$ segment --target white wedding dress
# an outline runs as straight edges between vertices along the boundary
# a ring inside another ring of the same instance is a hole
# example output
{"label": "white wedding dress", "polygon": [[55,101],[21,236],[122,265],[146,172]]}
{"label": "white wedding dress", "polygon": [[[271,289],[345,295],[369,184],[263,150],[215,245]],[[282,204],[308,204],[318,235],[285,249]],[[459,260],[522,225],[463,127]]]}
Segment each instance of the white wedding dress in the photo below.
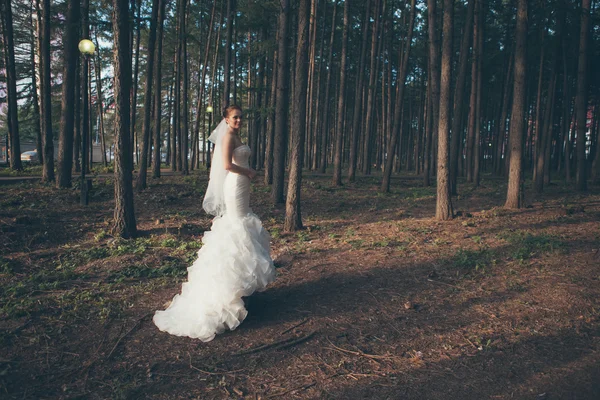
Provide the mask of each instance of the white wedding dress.
{"label": "white wedding dress", "polygon": [[[259,219],[249,208],[250,179],[246,176],[229,172],[226,177],[223,186],[226,211],[223,216],[215,218],[210,231],[204,233],[202,248],[198,252],[198,258],[188,270],[188,281],[183,283],[181,294],[176,295],[166,311],[156,311],[153,321],[160,330],[175,335],[196,338],[206,342],[228,329],[233,330],[244,320],[247,314],[242,297],[251,295],[255,291],[264,290],[267,285],[275,279],[275,270],[270,254],[270,237]],[[247,145],[242,145],[233,150],[233,162],[247,169],[251,150]]]}

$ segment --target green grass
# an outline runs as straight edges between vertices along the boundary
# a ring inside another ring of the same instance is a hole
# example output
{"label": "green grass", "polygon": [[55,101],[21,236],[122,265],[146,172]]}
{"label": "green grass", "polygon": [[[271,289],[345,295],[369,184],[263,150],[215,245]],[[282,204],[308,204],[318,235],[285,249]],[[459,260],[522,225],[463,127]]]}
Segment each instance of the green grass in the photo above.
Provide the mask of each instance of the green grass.
{"label": "green grass", "polygon": [[496,261],[493,254],[489,249],[469,250],[460,249],[450,260],[450,264],[457,269],[464,272],[479,271],[483,271],[487,267],[495,264]]}
{"label": "green grass", "polygon": [[508,242],[511,246],[510,256],[514,259],[524,261],[547,253],[564,252],[567,250],[567,244],[555,236],[546,234],[534,235],[528,232],[518,231],[514,232],[508,232],[500,235],[500,237]]}

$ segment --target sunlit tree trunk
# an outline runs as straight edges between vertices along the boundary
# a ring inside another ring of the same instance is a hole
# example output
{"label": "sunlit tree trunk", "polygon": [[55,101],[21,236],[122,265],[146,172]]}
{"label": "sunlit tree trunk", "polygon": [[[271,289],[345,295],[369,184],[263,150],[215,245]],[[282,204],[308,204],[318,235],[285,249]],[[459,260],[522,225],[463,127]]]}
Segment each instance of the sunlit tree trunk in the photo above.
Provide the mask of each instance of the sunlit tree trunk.
{"label": "sunlit tree trunk", "polygon": [[275,120],[276,116],[275,113],[277,90],[277,74],[278,56],[276,51],[273,57],[273,61],[271,83],[270,87],[271,89],[269,105],[269,114],[268,118],[265,148],[265,156],[264,167],[265,171],[264,178],[264,183],[270,186],[273,182],[273,150],[274,146]]}
{"label": "sunlit tree trunk", "polygon": [[437,177],[437,193],[436,220],[448,220],[453,218],[453,209],[451,199],[449,173],[449,139],[451,107],[450,101],[451,89],[452,55],[453,18],[454,0],[444,0],[443,27],[442,57],[441,62],[441,70],[439,118]]}
{"label": "sunlit tree trunk", "polygon": [[515,38],[516,42],[514,69],[513,102],[512,107],[509,138],[510,154],[509,172],[507,196],[505,207],[510,208],[521,208],[523,205],[523,141],[525,117],[526,78],[527,30],[527,21],[528,17],[527,0],[517,0],[517,21]]}
{"label": "sunlit tree trunk", "polygon": [[310,0],[300,0],[298,12],[298,34],[296,54],[295,85],[293,105],[290,168],[290,173],[287,191],[285,220],[284,225],[284,230],[289,232],[297,230],[302,228],[301,208],[300,204],[301,198],[301,189],[303,156],[306,127],[307,82],[308,78],[307,64],[308,58],[308,44]]}
{"label": "sunlit tree trunk", "polygon": [[274,204],[280,204],[284,202],[283,194],[284,190],[285,157],[287,148],[289,100],[289,58],[288,53],[289,29],[289,19],[290,9],[289,0],[282,0],[279,17],[278,34],[278,56],[277,79],[277,92],[275,110],[275,122],[273,156],[273,171],[272,194],[272,200]]}

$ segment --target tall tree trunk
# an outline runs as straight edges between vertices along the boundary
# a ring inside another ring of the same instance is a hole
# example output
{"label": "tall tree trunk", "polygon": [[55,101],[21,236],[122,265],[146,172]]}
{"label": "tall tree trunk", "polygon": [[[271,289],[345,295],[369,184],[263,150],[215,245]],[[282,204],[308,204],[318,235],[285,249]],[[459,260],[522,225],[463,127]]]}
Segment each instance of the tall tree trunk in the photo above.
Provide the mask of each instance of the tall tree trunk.
{"label": "tall tree trunk", "polygon": [[227,20],[226,43],[225,51],[224,72],[224,93],[222,106],[223,110],[230,104],[231,83],[231,79],[232,49],[231,51],[233,31],[234,24],[233,24],[235,9],[235,0],[225,0],[227,3]]}
{"label": "tall tree trunk", "polygon": [[[322,122],[320,131],[321,137],[321,148],[320,169],[320,173],[324,174],[326,172],[327,162],[327,143],[328,135],[330,130],[329,123],[330,118],[329,113],[330,98],[329,98],[331,83],[331,76],[333,67],[332,63],[333,55],[333,50],[336,27],[336,19],[338,3],[338,0],[334,0],[331,28],[331,33],[329,47],[329,51],[326,68],[327,68],[327,77],[326,77],[324,101],[322,117]],[[316,122],[319,126],[319,121]]]}
{"label": "tall tree trunk", "polygon": [[481,170],[481,136],[482,92],[482,77],[483,43],[483,28],[484,24],[483,13],[483,6],[482,2],[478,2],[477,6],[478,10],[477,14],[478,22],[477,26],[478,26],[477,38],[478,42],[477,47],[477,58],[478,62],[477,69],[477,93],[476,114],[475,135],[475,139],[473,157],[473,180],[477,188],[480,184]]}
{"label": "tall tree trunk", "polygon": [[[539,69],[538,70],[538,78],[535,113],[535,141],[535,152],[534,159],[538,158],[538,155],[541,151],[541,132],[543,131],[542,124],[543,120],[542,113],[542,91],[544,71],[545,51],[544,41],[546,32],[546,28],[542,27],[540,42],[541,44]],[[533,168],[533,181],[536,182],[537,168]],[[538,193],[542,193],[540,188]],[[537,183],[536,186],[536,192],[537,190]]]}
{"label": "tall tree trunk", "polygon": [[[212,42],[212,36],[217,2],[213,3],[210,21],[208,28],[208,35],[204,52],[204,56],[202,60],[202,67],[198,82],[199,88],[198,97],[198,101],[196,109],[196,118],[194,128],[194,137],[199,138],[201,120],[203,123],[205,119],[205,114],[203,111],[203,105],[205,89],[206,83],[205,85],[206,72],[209,60],[210,46]],[[203,124],[203,149],[202,153],[205,154],[206,130],[205,124]],[[197,161],[195,162],[199,162],[199,156]],[[158,28],[162,31],[162,28]],[[195,150],[194,154],[196,154]]]}
{"label": "tall tree trunk", "polygon": [[183,175],[189,175],[189,125],[188,120],[189,112],[188,105],[189,95],[188,97],[189,89],[188,63],[187,48],[187,4],[188,0],[183,0],[182,5],[183,12],[182,25],[182,61],[182,83],[183,87],[182,94],[182,123],[180,127],[181,131],[182,143],[181,159],[182,165],[181,171]]}
{"label": "tall tree trunk", "polygon": [[396,83],[397,91],[397,97],[395,103],[392,130],[390,137],[390,142],[387,148],[387,154],[381,187],[381,192],[389,192],[390,188],[390,183],[394,160],[402,126],[402,115],[404,107],[404,95],[405,85],[408,68],[408,62],[410,54],[416,8],[416,0],[411,0],[411,8],[409,18],[409,25],[405,43],[405,52],[399,54],[399,63],[400,69],[398,74]]}
{"label": "tall tree trunk", "polygon": [[147,49],[148,53],[147,57],[144,93],[144,115],[142,131],[142,144],[141,159],[138,168],[138,173],[136,183],[136,188],[139,192],[147,188],[147,182],[148,155],[150,146],[150,132],[151,116],[152,96],[153,92],[152,89],[154,74],[154,67],[156,40],[156,33],[158,16],[160,4],[160,0],[153,0]]}
{"label": "tall tree trunk", "polygon": [[129,41],[129,29],[128,0],[113,0],[114,64],[115,125],[115,149],[114,188],[115,194],[114,221],[112,230],[113,234],[126,238],[130,238],[136,235],[136,224],[133,199],[132,172],[130,159],[132,156],[129,139],[130,129],[130,113],[131,61]]}
{"label": "tall tree trunk", "polygon": [[442,57],[441,64],[441,73],[439,117],[437,177],[437,193],[436,220],[448,220],[453,218],[453,210],[451,198],[449,172],[449,143],[451,107],[450,103],[452,60],[452,42],[453,28],[454,0],[444,0],[443,27]]}
{"label": "tall tree trunk", "polygon": [[475,137],[477,114],[477,100],[479,53],[479,42],[478,38],[479,30],[479,20],[480,2],[476,1],[473,29],[473,54],[471,62],[471,83],[469,107],[469,111],[468,128],[466,148],[466,170],[467,182],[473,182],[474,168]]}
{"label": "tall tree trunk", "polygon": [[431,136],[428,151],[430,154],[428,161],[431,165],[426,168],[426,175],[425,180],[429,183],[429,174],[434,163],[434,158],[436,153],[435,149],[438,130],[439,116],[440,83],[439,40],[439,36],[436,30],[438,17],[437,6],[437,0],[427,0],[428,12],[428,17],[429,57],[430,77],[432,110],[432,128],[430,132]]}
{"label": "tall tree trunk", "polygon": [[[137,22],[135,26],[136,32],[136,42],[135,64],[133,74],[133,82],[131,90],[131,115],[130,119],[131,123],[131,131],[129,136],[130,140],[130,147],[132,150],[132,154],[136,153],[136,161],[139,165],[139,153],[136,145],[137,129],[137,101],[138,83],[140,59],[140,49],[141,45],[140,36],[142,18],[141,17],[141,0],[131,0],[132,7],[137,8]],[[133,171],[133,155],[131,158],[132,166]],[[135,9],[131,11],[135,15]]]}
{"label": "tall tree trunk", "polygon": [[[82,88],[82,139],[81,155],[82,169],[85,173],[89,173],[91,166],[89,162],[90,153],[89,148],[91,141],[90,101],[89,82],[89,56],[85,55],[82,61],[81,88]],[[89,30],[89,0],[84,0],[81,5],[82,17],[82,37],[86,39],[90,39]]]}
{"label": "tall tree trunk", "polygon": [[290,173],[287,191],[285,220],[284,223],[284,230],[289,232],[297,230],[302,228],[301,208],[300,205],[304,143],[306,127],[306,111],[307,95],[306,97],[308,75],[307,66],[308,57],[309,7],[310,0],[300,0],[298,12],[298,39],[296,53],[295,90],[294,91],[291,146],[292,150],[290,160]]}
{"label": "tall tree trunk", "polygon": [[278,55],[276,50],[273,59],[271,86],[270,103],[266,138],[265,149],[265,166],[264,183],[270,186],[273,182],[273,164],[274,162],[273,157],[275,126],[276,116],[275,112],[277,91],[277,78],[278,74],[277,70],[278,60]]}
{"label": "tall tree trunk", "polygon": [[511,51],[509,60],[507,65],[503,88],[503,97],[500,118],[498,122],[497,138],[494,163],[494,172],[497,176],[503,174],[505,164],[502,159],[503,153],[503,149],[508,148],[505,146],[506,140],[506,123],[508,116],[508,111],[510,103],[512,90],[514,85],[511,85],[515,52]]}
{"label": "tall tree trunk", "polygon": [[[13,31],[12,8],[10,0],[2,0],[3,28],[3,35],[6,58],[8,102],[8,113],[7,117],[9,130],[10,142],[10,165],[13,170],[22,170],[22,165],[20,156],[21,152],[20,147],[19,128],[18,115],[17,92],[16,86],[17,81],[15,61],[14,40]],[[50,176],[45,176],[45,181],[50,182],[53,178],[53,170],[52,168]],[[48,27],[48,42],[49,40],[49,9],[48,11],[46,23]],[[52,133],[50,129],[50,139],[52,139]],[[49,49],[47,49],[48,55],[49,60]],[[53,169],[53,159],[51,165]],[[46,5],[46,0],[44,6]]]}
{"label": "tall tree trunk", "polygon": [[307,106],[306,127],[307,125],[306,135],[306,147],[304,159],[305,159],[304,163],[309,169],[313,169],[312,167],[314,156],[313,150],[315,141],[314,135],[313,112],[315,102],[314,98],[315,86],[315,68],[316,46],[317,42],[316,38],[317,30],[317,16],[319,0],[313,0],[310,7],[309,38],[309,43],[310,43],[308,61],[309,65],[308,74]]}
{"label": "tall tree trunk", "polygon": [[380,0],[375,0],[374,17],[375,22],[372,30],[371,43],[371,55],[369,73],[369,81],[366,108],[365,131],[363,137],[364,138],[363,142],[364,146],[363,148],[364,162],[362,166],[362,170],[365,175],[370,175],[372,162],[371,159],[374,137],[373,133],[374,127],[372,121],[373,121],[374,105],[373,105],[376,92],[376,84],[377,72],[376,63],[378,56],[377,48],[378,42],[379,24],[381,23],[380,4]]}
{"label": "tall tree trunk", "polygon": [[581,192],[587,191],[587,173],[586,150],[586,131],[587,113],[588,109],[587,104],[587,93],[588,89],[587,82],[588,42],[590,13],[590,0],[582,0],[581,15],[581,23],[579,43],[578,71],[577,80],[576,106],[577,118],[577,128],[576,151],[577,159],[576,182],[576,189]]}
{"label": "tall tree trunk", "polygon": [[156,48],[154,56],[154,62],[156,65],[154,71],[154,121],[153,125],[154,129],[153,164],[153,177],[158,179],[161,175],[161,155],[162,135],[161,131],[162,125],[162,59],[163,37],[165,14],[165,7],[168,0],[159,0],[159,11],[157,25],[156,44]]}
{"label": "tall tree trunk", "polygon": [[473,26],[474,11],[476,0],[469,0],[468,3],[460,51],[460,56],[458,66],[458,76],[454,96],[453,115],[451,133],[450,156],[450,169],[451,191],[453,195],[457,194],[458,161],[460,156],[459,151],[459,142],[462,138],[463,100],[464,96],[468,61],[469,49],[473,32],[472,26]]}
{"label": "tall tree trunk", "polygon": [[595,108],[594,118],[592,122],[595,127],[595,154],[594,159],[592,165],[592,184],[596,185],[600,184],[600,103],[597,98]]}
{"label": "tall tree trunk", "polygon": [[39,162],[43,164],[43,154],[40,111],[38,92],[39,88],[38,80],[40,71],[38,67],[39,53],[36,44],[36,25],[34,22],[34,16],[37,16],[36,11],[36,1],[32,0],[31,5],[31,12],[29,22],[30,22],[31,44],[31,53],[30,60],[32,68],[31,74],[32,82],[32,92],[31,92],[33,107],[34,130],[36,138],[36,149]]}
{"label": "tall tree trunk", "polygon": [[527,30],[527,21],[528,17],[527,0],[517,0],[517,7],[516,44],[515,53],[514,76],[513,101],[511,116],[509,141],[510,151],[510,158],[507,197],[505,207],[510,208],[521,208],[523,204],[523,142],[525,115],[526,78]]}
{"label": "tall tree trunk", "polygon": [[335,152],[333,178],[333,184],[340,187],[342,184],[343,141],[345,101],[346,95],[345,91],[346,79],[347,52],[349,24],[349,4],[350,0],[345,0],[344,4],[343,31],[341,55],[340,74],[340,79],[338,97],[336,133]]}
{"label": "tall tree trunk", "polygon": [[74,124],[75,85],[76,81],[75,77],[78,54],[79,22],[80,14],[80,5],[79,0],[69,0],[68,5],[64,44],[64,64],[62,90],[61,113],[58,156],[57,183],[57,187],[62,188],[71,187],[73,154]]}
{"label": "tall tree trunk", "polygon": [[[261,111],[263,108],[263,92],[264,88],[263,86],[265,71],[265,66],[266,58],[264,54],[259,54],[259,65],[258,72],[255,78],[256,94],[254,107],[254,120],[252,126],[252,147],[253,149],[251,159],[251,167],[254,169],[259,169],[258,161],[260,152],[259,139],[260,133],[265,120]],[[266,34],[264,30],[260,33],[262,38],[266,38]]]}
{"label": "tall tree trunk", "polygon": [[[97,48],[97,53],[95,61],[96,83],[97,92],[98,96],[97,103],[98,101],[99,124],[99,128],[101,140],[102,158],[103,165],[106,167],[108,164],[106,154],[106,142],[105,138],[104,115],[104,101],[102,84],[101,73],[101,58],[99,48]],[[96,35],[96,43],[98,43],[97,34]]]}
{"label": "tall tree trunk", "polygon": [[177,43],[174,58],[175,56],[175,61],[174,66],[175,70],[174,75],[173,120],[172,147],[172,158],[173,160],[172,171],[181,171],[182,166],[181,159],[182,142],[181,133],[181,58],[181,49],[182,39],[181,34],[182,20],[184,16],[181,11],[182,6],[181,5],[184,0],[177,0],[176,5],[176,19]]}
{"label": "tall tree trunk", "polygon": [[289,100],[289,59],[288,55],[289,29],[289,19],[290,9],[289,0],[281,0],[281,8],[279,16],[278,35],[278,56],[277,79],[277,94],[275,112],[274,151],[272,194],[272,200],[274,204],[280,204],[284,202],[283,192],[284,188],[285,158],[287,148]]}
{"label": "tall tree trunk", "polygon": [[[42,94],[42,100],[43,106],[42,110],[43,118],[43,123],[42,128],[43,134],[44,160],[42,176],[42,181],[48,183],[54,183],[54,152],[52,122],[51,78],[50,53],[50,23],[50,0],[43,0],[42,4],[42,40],[41,53],[43,81]],[[13,143],[13,149],[16,144]]]}
{"label": "tall tree trunk", "polygon": [[354,99],[354,105],[353,120],[350,143],[350,154],[348,174],[349,182],[354,182],[356,174],[358,141],[360,136],[361,119],[360,118],[362,106],[362,95],[364,88],[364,68],[366,56],[366,50],[368,39],[368,31],[370,15],[370,6],[371,0],[365,0],[365,15],[363,21],[363,25],[361,46],[357,81]]}

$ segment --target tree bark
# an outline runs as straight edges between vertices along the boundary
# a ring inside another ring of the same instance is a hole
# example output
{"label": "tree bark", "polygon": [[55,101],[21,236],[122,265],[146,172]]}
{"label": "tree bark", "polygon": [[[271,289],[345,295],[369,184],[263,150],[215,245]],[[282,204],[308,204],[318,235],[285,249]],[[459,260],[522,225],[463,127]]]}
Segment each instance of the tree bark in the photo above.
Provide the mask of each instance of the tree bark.
{"label": "tree bark", "polygon": [[269,112],[266,137],[265,150],[265,158],[264,167],[265,171],[264,178],[264,183],[270,186],[273,182],[273,164],[274,162],[273,157],[275,126],[276,117],[275,113],[277,89],[277,75],[278,77],[277,69],[278,61],[277,50],[273,57],[273,61],[271,83],[271,89],[269,107]]}
{"label": "tree bark", "polygon": [[[131,123],[131,131],[129,136],[130,140],[130,148],[136,155],[136,161],[139,165],[139,158],[137,147],[135,141],[137,135],[136,131],[137,119],[137,98],[140,57],[140,46],[141,16],[141,0],[130,0],[133,8],[137,2],[137,5],[136,43],[135,64],[133,75],[133,82],[131,90],[131,110],[130,108],[131,115],[130,119]],[[132,164],[131,168],[133,171],[133,155],[130,159]],[[131,13],[135,13],[134,9]]]}
{"label": "tree bark", "polygon": [[[102,157],[102,161],[105,168],[108,164],[106,154],[106,147],[104,119],[104,101],[102,84],[101,73],[101,59],[100,55],[99,48],[97,48],[97,54],[95,60],[96,84],[98,97],[97,101],[98,105],[99,119],[99,130],[101,139]],[[97,34],[96,36],[96,43],[98,43]]]}
{"label": "tree bark", "polygon": [[431,96],[430,100],[432,103],[432,127],[430,133],[431,135],[428,150],[430,156],[426,162],[430,163],[425,170],[425,180],[428,186],[430,181],[429,176],[431,170],[434,163],[435,149],[435,141],[438,130],[439,116],[440,83],[439,44],[439,37],[436,31],[437,21],[437,0],[427,0],[428,12],[428,23],[429,27],[428,31],[429,43],[429,62],[430,74]]}
{"label": "tree bark", "polygon": [[416,0],[411,0],[411,7],[409,19],[409,25],[405,44],[405,53],[400,52],[399,59],[400,70],[397,76],[397,97],[395,103],[392,130],[390,137],[390,142],[387,148],[387,160],[386,158],[382,182],[380,190],[383,192],[389,192],[390,188],[390,183],[394,160],[402,126],[402,116],[404,105],[404,95],[405,85],[408,68],[408,62],[410,54],[414,24],[416,7]]}
{"label": "tree bark", "polygon": [[[4,29],[3,35],[6,58],[8,102],[8,113],[7,117],[9,130],[10,142],[10,167],[14,170],[22,170],[19,130],[17,94],[17,90],[16,86],[17,82],[15,59],[12,11],[11,0],[2,0],[3,27]],[[50,182],[53,178],[53,170],[50,176],[45,176],[45,181]],[[46,22],[48,26],[48,42],[49,40],[49,22]],[[52,133],[50,129],[50,139],[52,139]],[[49,10],[47,15],[47,19],[49,21]],[[49,60],[49,48],[47,56]],[[51,166],[53,167],[53,159]]]}
{"label": "tree bark", "polygon": [[129,29],[128,0],[113,0],[114,63],[115,126],[115,157],[114,180],[115,198],[114,219],[112,233],[124,238],[130,238],[135,236],[137,231],[134,211],[132,177],[130,143],[129,139],[130,129],[130,112],[131,62],[129,40]]}
{"label": "tree bark", "polygon": [[158,179],[161,175],[161,155],[162,135],[161,131],[162,125],[162,59],[163,37],[166,4],[169,0],[160,0],[158,16],[156,40],[156,50],[154,56],[155,69],[154,70],[154,124],[153,122],[154,132],[153,161],[153,177]]}
{"label": "tree bark", "polygon": [[517,0],[518,9],[517,14],[515,59],[514,68],[513,101],[511,116],[509,140],[510,152],[509,174],[508,183],[507,196],[505,207],[514,209],[523,207],[523,140],[525,116],[526,77],[527,31],[528,17],[527,0]]}
{"label": "tree bark", "polygon": [[182,106],[181,113],[182,123],[180,127],[182,141],[181,152],[180,151],[182,167],[181,171],[183,175],[189,175],[189,125],[188,121],[189,111],[188,106],[189,98],[188,94],[189,90],[188,61],[187,50],[187,4],[188,0],[182,0],[182,14],[181,47],[182,54],[181,57],[181,69],[183,90],[182,91]]}
{"label": "tree bark", "polygon": [[577,160],[576,179],[576,189],[581,192],[587,191],[587,173],[586,150],[586,141],[587,103],[587,76],[588,44],[590,13],[590,0],[582,0],[581,15],[581,23],[579,43],[578,71],[577,80],[576,106],[577,120],[577,128],[576,151]]}
{"label": "tree bark", "polygon": [[476,0],[468,0],[467,11],[460,50],[460,56],[458,66],[458,74],[454,97],[453,117],[451,131],[450,158],[450,167],[451,193],[455,196],[457,193],[458,161],[460,156],[459,151],[459,142],[462,138],[463,100],[464,96],[468,61],[469,49],[473,32],[472,26],[473,26],[474,11]]}
{"label": "tree bark", "polygon": [[320,131],[321,137],[321,154],[319,166],[320,166],[320,173],[324,174],[326,172],[327,162],[327,142],[329,131],[329,122],[330,118],[329,113],[330,98],[329,97],[331,85],[331,80],[333,53],[333,49],[336,27],[336,20],[338,0],[334,0],[331,28],[331,34],[330,38],[329,51],[326,68],[327,68],[327,77],[326,77],[324,101],[321,127]]}
{"label": "tree bark", "polygon": [[450,120],[451,111],[450,105],[452,59],[453,12],[454,8],[454,0],[444,0],[442,53],[441,68],[440,101],[439,109],[440,113],[439,117],[437,177],[437,193],[436,220],[448,220],[453,218],[453,210],[451,198],[449,174],[449,142]]}
{"label": "tree bark", "polygon": [[302,166],[306,125],[306,112],[307,98],[306,94],[308,83],[308,77],[307,64],[308,58],[309,6],[310,0],[300,0],[298,15],[298,37],[296,55],[295,88],[294,92],[292,126],[290,169],[290,173],[287,191],[285,220],[284,223],[284,230],[288,232],[298,230],[302,228],[301,208],[300,202],[301,198]]}
{"label": "tree bark", "polygon": [[40,88],[38,82],[39,74],[40,70],[35,66],[38,65],[39,53],[36,44],[36,25],[34,22],[34,16],[37,16],[35,0],[32,0],[31,5],[31,12],[29,22],[30,22],[31,44],[31,55],[30,60],[32,68],[31,75],[32,92],[31,92],[33,107],[34,130],[36,138],[36,149],[39,162],[43,164],[43,155],[40,108],[38,92]]}
{"label": "tree bark", "polygon": [[354,182],[355,180],[357,164],[357,152],[358,142],[360,135],[361,120],[360,118],[362,106],[362,96],[364,84],[364,69],[366,54],[366,48],[368,40],[368,32],[370,13],[370,0],[366,0],[365,9],[365,14],[363,22],[363,26],[361,46],[357,81],[354,99],[354,105],[353,120],[350,143],[350,154],[348,176],[349,182]]}
{"label": "tree bark", "polygon": [[289,101],[289,62],[288,52],[289,34],[289,19],[290,9],[289,0],[282,0],[280,14],[279,13],[278,54],[277,81],[277,92],[275,112],[274,149],[272,195],[272,200],[274,204],[280,204],[284,202],[283,192],[284,192],[285,155],[287,148]]}
{"label": "tree bark", "polygon": [[50,39],[50,0],[43,0],[42,5],[42,41],[41,52],[43,83],[42,92],[42,105],[43,122],[42,129],[43,135],[44,159],[42,175],[42,181],[48,183],[54,183],[54,147],[53,142],[51,96]]}
{"label": "tree bark", "polygon": [[337,186],[342,186],[342,168],[343,156],[342,152],[344,119],[345,115],[345,94],[347,54],[349,23],[349,4],[350,0],[345,0],[344,4],[343,31],[341,55],[340,76],[338,99],[336,133],[335,152],[333,178],[333,184]]}
{"label": "tree bark", "polygon": [[161,0],[153,0],[147,49],[148,53],[147,57],[144,93],[144,115],[142,131],[142,144],[141,159],[138,166],[138,173],[136,183],[136,188],[139,192],[147,188],[147,182],[148,156],[150,145],[150,132],[151,116],[152,96],[153,92],[152,89],[154,74],[154,66],[156,43],[156,37],[157,23],[160,4]]}
{"label": "tree bark", "polygon": [[377,75],[376,63],[378,55],[377,49],[378,43],[379,24],[381,23],[380,4],[380,0],[375,0],[374,16],[375,22],[372,30],[371,43],[371,53],[369,73],[369,81],[366,108],[365,131],[363,137],[363,150],[364,162],[362,166],[362,170],[365,175],[370,175],[372,162],[371,159],[374,137],[373,133],[374,127],[372,121],[373,121],[374,105],[373,105],[376,92],[376,87],[375,83]]}
{"label": "tree bark", "polygon": [[223,110],[230,104],[231,80],[231,75],[232,53],[231,49],[232,45],[233,25],[234,14],[235,10],[235,0],[227,0],[227,20],[226,43],[225,51],[224,70],[224,91],[223,102],[222,106]]}
{"label": "tree bark", "polygon": [[78,47],[80,9],[79,0],[69,0],[68,4],[66,25],[64,41],[64,64],[62,89],[61,112],[58,157],[57,182],[57,187],[62,188],[66,188],[71,187],[73,154],[74,126],[75,83],[76,83],[75,75],[78,56]]}

